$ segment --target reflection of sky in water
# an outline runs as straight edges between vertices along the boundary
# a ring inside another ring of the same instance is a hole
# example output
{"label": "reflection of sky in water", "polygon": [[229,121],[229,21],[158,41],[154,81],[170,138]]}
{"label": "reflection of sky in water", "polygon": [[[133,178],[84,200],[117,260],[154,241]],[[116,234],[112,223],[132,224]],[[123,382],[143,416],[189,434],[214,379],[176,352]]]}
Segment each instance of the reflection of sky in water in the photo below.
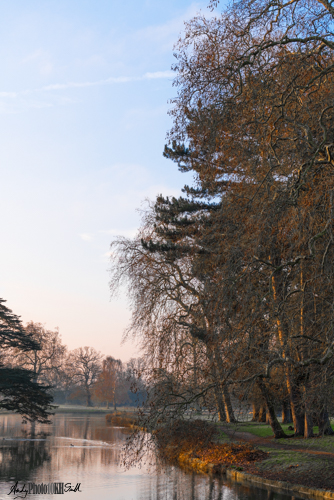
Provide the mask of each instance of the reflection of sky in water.
{"label": "reflection of sky in water", "polygon": [[[126,431],[120,428],[106,426],[104,416],[58,414],[54,416],[52,425],[36,425],[35,433],[32,437],[30,424],[22,425],[20,416],[0,416],[0,498],[14,499],[14,495],[7,496],[12,485],[18,480],[20,486],[28,482],[42,483],[59,482],[75,484],[81,482],[81,493],[68,493],[61,497],[76,500],[90,500],[94,498],[102,500],[289,500],[293,497],[235,484],[225,484],[220,480],[203,475],[185,473],[176,467],[168,467],[157,475],[145,465],[124,470],[120,465],[122,447],[127,436]],[[28,500],[55,499],[54,495],[31,495],[26,496]]]}

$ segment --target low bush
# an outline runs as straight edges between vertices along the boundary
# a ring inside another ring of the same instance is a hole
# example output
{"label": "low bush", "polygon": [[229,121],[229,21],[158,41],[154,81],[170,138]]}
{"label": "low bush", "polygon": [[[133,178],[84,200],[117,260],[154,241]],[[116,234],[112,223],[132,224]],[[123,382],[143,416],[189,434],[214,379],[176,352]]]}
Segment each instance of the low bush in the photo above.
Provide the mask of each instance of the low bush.
{"label": "low bush", "polygon": [[159,452],[161,457],[170,461],[180,461],[180,457],[196,458],[207,464],[224,465],[240,465],[263,460],[268,454],[253,447],[251,444],[221,443],[216,442],[218,437],[217,427],[213,424],[202,420],[184,421],[175,421],[175,422],[156,431],[155,436]]}

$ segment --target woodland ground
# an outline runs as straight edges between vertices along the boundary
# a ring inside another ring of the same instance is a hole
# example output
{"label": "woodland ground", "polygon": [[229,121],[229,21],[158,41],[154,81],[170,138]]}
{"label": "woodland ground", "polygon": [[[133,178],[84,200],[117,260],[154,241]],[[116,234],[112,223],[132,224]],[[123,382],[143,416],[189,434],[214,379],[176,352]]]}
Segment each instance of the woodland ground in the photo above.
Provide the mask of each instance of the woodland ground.
{"label": "woodland ground", "polygon": [[[221,431],[219,442],[250,443],[257,448],[268,453],[267,457],[261,461],[248,464],[242,464],[242,471],[270,479],[284,481],[309,487],[318,488],[334,491],[334,436],[316,437],[308,439],[294,438],[275,440],[269,426],[264,424],[246,422],[248,423],[231,424],[221,423],[217,424]],[[287,431],[288,425],[282,427]],[[316,426],[313,433],[317,432]]]}

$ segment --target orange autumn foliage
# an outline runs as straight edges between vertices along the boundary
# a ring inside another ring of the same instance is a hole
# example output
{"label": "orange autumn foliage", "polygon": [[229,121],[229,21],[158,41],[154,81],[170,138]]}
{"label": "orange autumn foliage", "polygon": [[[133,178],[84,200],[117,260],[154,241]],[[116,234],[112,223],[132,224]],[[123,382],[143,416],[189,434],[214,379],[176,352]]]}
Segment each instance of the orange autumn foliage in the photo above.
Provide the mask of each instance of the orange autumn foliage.
{"label": "orange autumn foliage", "polygon": [[227,443],[217,443],[218,434],[217,427],[213,424],[202,420],[184,421],[174,421],[172,425],[158,430],[155,434],[156,441],[161,458],[173,462],[179,460],[181,456],[187,456],[188,459],[195,458],[200,459],[204,464],[225,465],[240,465],[263,460],[268,454],[257,449],[248,443],[243,444]]}
{"label": "orange autumn foliage", "polygon": [[219,444],[211,443],[207,448],[198,452],[196,458],[200,458],[203,462],[208,463],[229,465],[234,464],[247,464],[252,462],[261,461],[267,457],[267,453],[255,448],[250,444],[231,444],[227,443]]}

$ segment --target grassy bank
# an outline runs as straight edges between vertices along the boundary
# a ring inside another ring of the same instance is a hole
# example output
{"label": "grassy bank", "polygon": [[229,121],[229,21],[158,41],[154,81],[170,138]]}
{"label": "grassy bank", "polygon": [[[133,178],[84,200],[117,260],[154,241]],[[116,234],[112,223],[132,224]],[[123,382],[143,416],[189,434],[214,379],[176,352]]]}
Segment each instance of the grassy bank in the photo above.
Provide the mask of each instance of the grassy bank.
{"label": "grassy bank", "polygon": [[267,456],[266,452],[255,447],[250,443],[245,443],[237,442],[228,438],[215,424],[200,420],[192,421],[177,421],[169,426],[156,431],[155,435],[160,457],[171,462],[176,462],[183,466],[204,470],[211,470],[218,473],[224,471],[229,467],[238,468],[240,471],[244,465],[262,460]]}
{"label": "grassy bank", "polygon": [[[318,437],[318,427],[314,425],[313,429],[314,437],[305,439],[303,437],[293,438],[293,432],[287,428],[292,424],[283,424],[282,427],[286,434],[291,437],[285,439],[281,439],[275,442],[285,446],[303,448],[305,451],[310,450],[315,450],[334,453],[334,436],[328,436]],[[222,426],[232,438],[234,433],[238,440],[239,438],[247,439],[247,436],[242,436],[241,433],[247,433],[257,437],[267,439],[268,441],[274,437],[271,427],[267,424],[261,423],[255,423],[245,422],[247,423],[228,424],[224,423]],[[332,428],[334,429],[333,423]]]}
{"label": "grassy bank", "polygon": [[[231,428],[235,428],[236,431],[248,432],[257,436],[262,437],[273,437],[274,435],[270,425],[265,423],[251,422],[240,422],[235,424],[228,424]],[[289,436],[293,436],[293,432],[288,428],[294,425],[290,423],[288,424],[281,424],[283,431]],[[315,436],[318,434],[319,430],[317,426],[313,426],[313,432]],[[334,430],[334,426],[332,425],[333,430]]]}
{"label": "grassy bank", "polygon": [[[259,437],[273,437],[273,432],[269,424],[254,422],[242,422],[235,424],[230,424],[231,429],[235,429],[235,431],[246,432],[253,434]],[[293,436],[293,431],[289,430],[292,424],[281,424],[282,427],[285,433],[289,436]]]}
{"label": "grassy bank", "polygon": [[[220,424],[214,424],[200,420],[194,420],[175,424],[157,433],[157,442],[162,458],[177,463],[183,467],[201,472],[207,472],[219,474],[239,471],[271,481],[281,481],[310,488],[323,489],[334,492],[334,437],[314,438],[308,440],[291,438],[277,441],[270,436],[266,424],[249,424],[229,425],[223,424],[224,432]],[[247,435],[255,439],[247,439]]]}

